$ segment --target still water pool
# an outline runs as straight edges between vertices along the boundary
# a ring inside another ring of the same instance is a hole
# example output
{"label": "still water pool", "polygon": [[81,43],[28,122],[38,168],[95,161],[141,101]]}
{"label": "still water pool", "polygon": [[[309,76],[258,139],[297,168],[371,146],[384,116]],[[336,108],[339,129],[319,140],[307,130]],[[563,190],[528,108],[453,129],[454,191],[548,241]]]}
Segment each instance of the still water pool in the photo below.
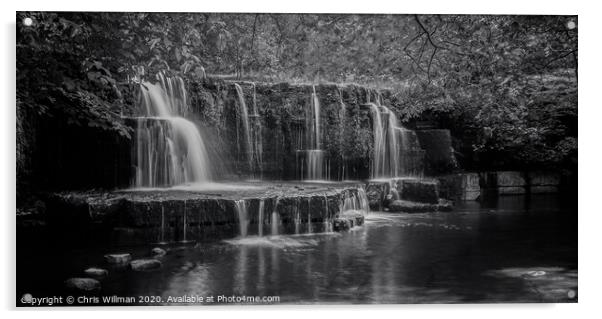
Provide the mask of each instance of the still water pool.
{"label": "still water pool", "polygon": [[[398,214],[372,211],[367,217],[365,225],[347,232],[239,238],[218,242],[163,246],[169,253],[161,259],[163,266],[160,270],[139,272],[107,266],[102,259],[105,253],[128,252],[135,258],[147,257],[152,247],[106,247],[99,243],[68,249],[50,240],[31,240],[18,233],[17,296],[29,293],[35,296],[64,295],[63,281],[71,277],[81,277],[84,269],[95,266],[109,269],[109,276],[102,281],[102,296],[134,296],[137,303],[164,304],[170,296],[177,301],[185,301],[187,297],[214,297],[213,303],[205,301],[201,304],[217,304],[218,299],[236,301],[232,296],[277,296],[266,301],[274,303],[434,303],[545,302],[577,302],[577,210],[574,202],[567,204],[556,196],[515,196],[502,197],[486,204],[471,202],[457,204],[453,213]],[[147,296],[151,298],[142,300],[138,296]]]}

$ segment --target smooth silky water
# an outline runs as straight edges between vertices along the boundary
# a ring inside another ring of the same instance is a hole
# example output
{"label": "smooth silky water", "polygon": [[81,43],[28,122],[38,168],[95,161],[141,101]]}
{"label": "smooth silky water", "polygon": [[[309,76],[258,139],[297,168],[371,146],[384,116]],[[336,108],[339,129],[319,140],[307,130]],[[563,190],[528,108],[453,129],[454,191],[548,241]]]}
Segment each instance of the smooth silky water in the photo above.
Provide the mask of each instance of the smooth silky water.
{"label": "smooth silky water", "polygon": [[[230,295],[279,296],[282,303],[374,303],[519,302],[556,302],[575,301],[577,282],[577,217],[574,205],[561,201],[557,196],[535,195],[530,198],[523,196],[502,197],[493,202],[482,205],[476,202],[458,203],[454,212],[444,213],[400,214],[373,212],[368,215],[365,225],[346,232],[308,233],[304,230],[296,235],[270,235],[269,226],[264,227],[264,237],[252,236],[185,245],[175,244],[160,247],[170,250],[162,259],[163,267],[157,271],[139,272],[109,267],[110,276],[103,281],[102,295],[136,296],[140,295],[161,297],[189,295],[206,296]],[[67,246],[58,239],[53,241],[43,240],[36,234],[19,233],[17,266],[18,296],[28,292],[34,295],[55,295],[61,291],[64,279],[80,275],[89,266],[107,267],[102,256],[107,253],[128,252],[135,258],[145,258],[154,246],[113,247],[106,241],[101,240]]]}

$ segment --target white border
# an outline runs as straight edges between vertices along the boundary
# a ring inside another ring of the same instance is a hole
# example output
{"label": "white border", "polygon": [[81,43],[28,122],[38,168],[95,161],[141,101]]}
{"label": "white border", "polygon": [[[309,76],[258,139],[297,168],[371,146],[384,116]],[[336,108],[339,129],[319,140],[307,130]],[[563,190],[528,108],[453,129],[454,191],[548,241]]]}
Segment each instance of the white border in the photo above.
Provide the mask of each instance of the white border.
{"label": "white border", "polygon": [[[251,0],[247,1],[153,1],[109,0],[92,2],[78,1],[7,0],[2,5],[3,49],[0,50],[3,75],[1,79],[1,97],[5,103],[0,107],[2,164],[2,185],[0,191],[0,201],[3,205],[1,231],[3,254],[0,264],[1,274],[0,302],[3,310],[14,310],[15,298],[14,270],[15,266],[14,226],[15,222],[15,69],[15,11],[40,10],[83,11],[160,11],[193,12],[259,12],[358,13],[522,14],[548,14],[579,15],[579,150],[580,154],[579,249],[579,304],[555,304],[437,305],[332,306],[210,307],[166,307],[152,308],[143,315],[153,318],[161,318],[167,315],[164,311],[203,311],[198,316],[240,317],[263,318],[270,317],[305,318],[317,315],[341,318],[361,318],[372,315],[369,311],[377,311],[376,316],[452,318],[492,318],[533,317],[542,315],[546,318],[595,317],[600,315],[599,299],[602,295],[598,291],[602,286],[601,241],[602,210],[596,198],[600,196],[600,148],[601,142],[600,123],[602,106],[600,61],[602,57],[600,22],[602,14],[593,1],[548,1],[530,2],[523,0],[479,1],[452,0],[448,1],[385,1],[375,0],[352,3],[348,1],[331,2],[314,0],[305,0],[296,2]],[[40,314],[51,318],[81,318],[80,310],[55,308]],[[16,310],[6,314],[13,318],[28,316],[36,312]],[[97,310],[110,310],[94,308],[86,316],[101,318],[111,314],[104,314]],[[130,315],[147,308],[116,308]],[[44,271],[44,265],[40,265],[40,270]]]}

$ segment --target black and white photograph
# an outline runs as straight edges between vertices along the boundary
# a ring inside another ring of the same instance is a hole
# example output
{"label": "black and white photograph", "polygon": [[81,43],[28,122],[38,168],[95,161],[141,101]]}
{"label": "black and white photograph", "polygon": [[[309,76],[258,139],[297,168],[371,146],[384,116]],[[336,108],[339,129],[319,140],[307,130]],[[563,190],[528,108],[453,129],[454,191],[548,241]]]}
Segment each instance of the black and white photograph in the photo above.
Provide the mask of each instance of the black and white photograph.
{"label": "black and white photograph", "polygon": [[143,5],[136,11],[15,11],[16,70],[14,118],[15,178],[14,219],[14,298],[6,302],[17,308],[69,307],[224,306],[226,310],[240,306],[384,305],[419,304],[575,304],[579,303],[579,254],[594,252],[578,249],[578,107],[579,19],[572,9],[563,14],[441,14],[434,7],[431,13],[385,13],[219,12],[146,12]]}

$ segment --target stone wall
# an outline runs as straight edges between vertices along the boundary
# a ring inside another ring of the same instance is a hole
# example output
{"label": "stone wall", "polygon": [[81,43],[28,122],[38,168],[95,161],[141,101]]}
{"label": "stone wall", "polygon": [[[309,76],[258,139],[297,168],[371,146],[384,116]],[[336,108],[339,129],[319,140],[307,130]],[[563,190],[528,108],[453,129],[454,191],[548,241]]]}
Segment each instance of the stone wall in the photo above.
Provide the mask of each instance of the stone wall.
{"label": "stone wall", "polygon": [[441,196],[445,198],[457,200],[476,200],[485,195],[517,195],[530,194],[555,193],[561,190],[562,179],[560,174],[556,172],[535,171],[531,172],[507,171],[499,171],[497,172],[467,173],[461,173],[444,175],[437,177],[441,184]]}

